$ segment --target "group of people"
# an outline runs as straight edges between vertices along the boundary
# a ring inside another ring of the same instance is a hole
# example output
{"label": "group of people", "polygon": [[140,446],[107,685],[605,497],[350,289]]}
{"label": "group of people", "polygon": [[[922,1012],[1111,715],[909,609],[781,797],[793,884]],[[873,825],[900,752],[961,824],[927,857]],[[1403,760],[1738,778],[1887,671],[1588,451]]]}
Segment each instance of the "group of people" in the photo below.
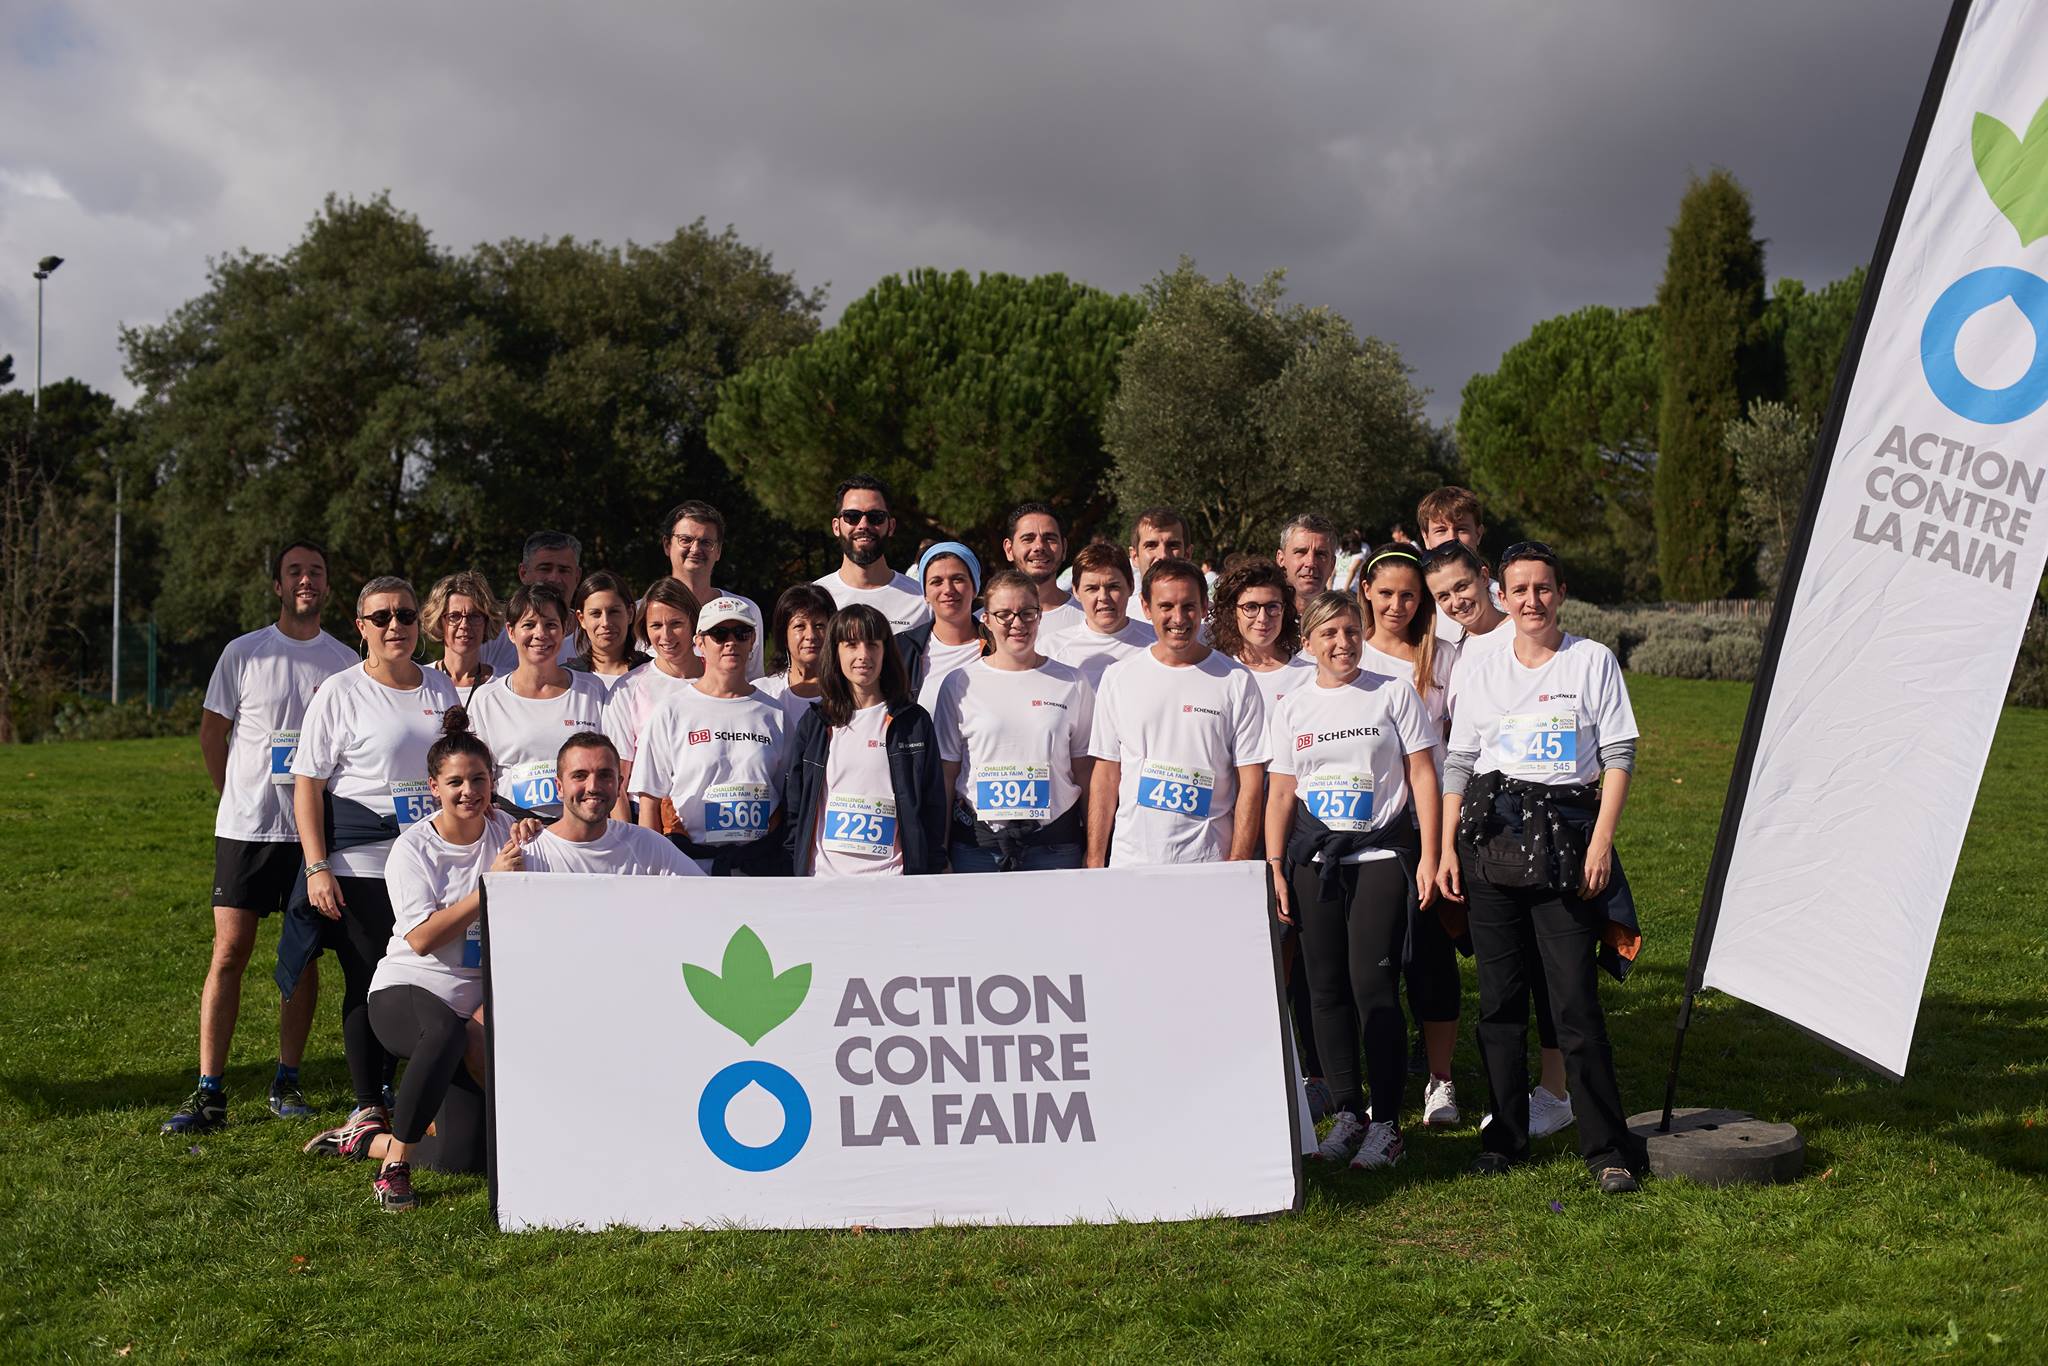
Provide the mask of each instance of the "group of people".
{"label": "group of people", "polygon": [[[585,571],[575,537],[542,531],[527,540],[508,601],[474,570],[445,577],[421,597],[403,578],[373,577],[355,595],[359,653],[321,631],[328,558],[316,543],[287,544],[272,567],[279,619],[227,647],[206,694],[201,746],[221,798],[216,828],[215,949],[201,1003],[199,1085],[163,1129],[188,1134],[226,1122],[225,1065],[259,919],[279,911],[280,1056],[268,1104],[282,1118],[310,1117],[298,1077],[326,950],[339,961],[353,1111],[306,1151],[371,1161],[383,1208],[413,1207],[412,1168],[482,1170],[484,1086],[478,889],[486,871],[753,877],[969,874],[1264,858],[1304,1079],[1326,1131],[1315,1156],[1369,1170],[1401,1161],[1409,1052],[1405,1001],[1418,1026],[1425,1128],[1462,1121],[1451,1074],[1462,997],[1460,951],[1478,963],[1478,1056],[1490,1095],[1476,1171],[1505,1171],[1541,1136],[1577,1123],[1582,1155],[1603,1190],[1634,1190],[1646,1161],[1624,1118],[1596,986],[1598,964],[1624,974],[1640,941],[1614,845],[1638,733],[1613,654],[1558,627],[1565,569],[1549,546],[1523,541],[1487,563],[1478,500],[1463,488],[1437,489],[1417,508],[1420,539],[1360,548],[1336,591],[1337,531],[1313,513],[1290,520],[1272,557],[1235,555],[1213,582],[1189,558],[1185,520],[1164,507],[1138,514],[1126,546],[1099,540],[1072,553],[1056,510],[1028,502],[1009,515],[999,569],[956,540],[927,544],[905,574],[885,554],[897,526],[881,483],[856,475],[835,492],[836,570],[780,592],[770,611],[716,583],[728,527],[710,504],[681,502],[662,523],[670,572],[638,595],[612,570]],[[1526,1032],[1533,1013],[1541,1040],[1541,1077],[1530,1087]]]}

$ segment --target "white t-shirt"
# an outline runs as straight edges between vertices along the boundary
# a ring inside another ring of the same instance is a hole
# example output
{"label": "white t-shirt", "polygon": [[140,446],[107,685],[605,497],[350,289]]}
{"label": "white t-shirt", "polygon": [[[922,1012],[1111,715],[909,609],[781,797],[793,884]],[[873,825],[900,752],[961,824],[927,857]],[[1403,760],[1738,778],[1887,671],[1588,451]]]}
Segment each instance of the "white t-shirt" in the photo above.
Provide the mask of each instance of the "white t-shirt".
{"label": "white t-shirt", "polygon": [[557,697],[543,699],[525,698],[512,691],[510,675],[496,676],[476,690],[468,709],[472,728],[489,747],[497,765],[496,792],[513,803],[528,810],[558,807],[557,762],[562,744],[573,735],[587,730],[605,734],[607,693],[604,682],[592,674],[569,672],[569,687]]}
{"label": "white t-shirt", "polygon": [[676,677],[664,672],[656,662],[651,661],[636,668],[613,686],[607,698],[605,716],[605,732],[618,748],[623,763],[634,763],[644,729],[661,702],[682,692],[691,691],[694,680]]}
{"label": "white t-shirt", "polygon": [[[769,627],[769,620],[761,611],[759,605],[745,595],[712,587],[709,595],[701,600],[700,609],[721,597],[736,598],[752,607],[761,626],[757,628],[746,675],[751,682],[764,674],[765,643],[764,636]],[[652,654],[652,647],[645,637],[639,634],[636,627],[635,646],[643,652]],[[633,605],[636,621],[645,603],[644,597]],[[693,640],[691,644],[691,653],[701,659],[702,651],[697,649]]]}
{"label": "white t-shirt", "polygon": [[786,672],[760,678],[755,683],[756,690],[777,703],[783,710],[787,718],[789,735],[793,738],[804,714],[820,702],[821,696],[806,697],[792,692]]}
{"label": "white t-shirt", "polygon": [[1238,766],[1264,764],[1271,755],[1263,702],[1249,671],[1213,649],[1198,665],[1168,666],[1147,650],[1111,666],[1097,695],[1090,754],[1121,764],[1119,802],[1110,858],[1111,866],[1219,861],[1227,857],[1233,834]]}
{"label": "white t-shirt", "polygon": [[1515,633],[1512,622],[1502,621],[1485,635],[1476,635],[1467,631],[1458,647],[1458,656],[1446,694],[1446,706],[1449,715],[1454,719],[1460,703],[1460,694],[1466,678],[1477,660],[1487,654],[1506,648],[1511,648]]}
{"label": "white t-shirt", "polygon": [[[1295,776],[1297,800],[1334,832],[1370,834],[1405,816],[1410,798],[1406,775],[1406,756],[1433,748],[1435,737],[1417,694],[1406,678],[1363,671],[1349,683],[1329,689],[1314,680],[1287,695],[1273,717],[1271,773]],[[1392,850],[1373,850],[1354,857],[1354,861],[1396,856]]]}
{"label": "white t-shirt", "polygon": [[1086,614],[1077,598],[1070,594],[1066,602],[1057,607],[1044,610],[1039,621],[1037,637],[1040,652],[1044,653],[1043,644],[1054,636],[1083,627],[1086,619]]}
{"label": "white t-shirt", "polygon": [[1336,556],[1331,574],[1326,586],[1333,591],[1350,591],[1352,571],[1357,568],[1364,557],[1362,552],[1342,552]]}
{"label": "white t-shirt", "polygon": [[917,701],[929,713],[935,703],[940,685],[952,673],[982,658],[982,643],[978,638],[963,645],[948,645],[940,643],[934,638],[928,644],[925,662],[925,675],[917,690]]}
{"label": "white t-shirt", "polygon": [[1155,629],[1144,618],[1132,616],[1115,633],[1101,634],[1088,623],[1048,638],[1041,629],[1039,649],[1046,657],[1077,669],[1093,688],[1099,691],[1104,673],[1115,662],[1146,650],[1158,639]]}
{"label": "white t-shirt", "polygon": [[[512,639],[508,628],[484,646],[480,654],[482,661],[490,666],[493,678],[503,677],[515,671],[520,661],[519,649]],[[555,662],[564,667],[581,653],[573,624],[568,624]]]}
{"label": "white t-shirt", "polygon": [[322,631],[304,642],[288,637],[274,625],[238,637],[225,648],[208,683],[203,709],[231,722],[225,782],[218,804],[215,836],[245,842],[292,842],[296,840],[291,763],[309,703],[324,680],[361,662],[355,652]]}
{"label": "white t-shirt", "polygon": [[414,952],[403,936],[434,914],[471,894],[512,833],[512,817],[493,809],[481,837],[470,845],[456,845],[441,835],[431,818],[414,823],[392,846],[386,870],[387,889],[395,917],[392,938],[373,975],[370,992],[392,985],[412,984],[430,992],[460,1015],[471,1016],[482,1003],[480,923],[473,917],[462,934],[450,938],[423,955]]}
{"label": "white t-shirt", "polygon": [[672,801],[688,839],[697,844],[741,843],[761,836],[779,805],[795,734],[780,704],[757,690],[742,698],[713,698],[694,686],[671,694],[657,707],[642,736],[630,786],[631,794]]}
{"label": "white t-shirt", "polygon": [[[1434,653],[1432,676],[1437,682],[1421,699],[1432,729],[1438,766],[1440,773],[1445,738],[1448,734],[1448,697],[1459,656],[1458,647],[1439,638]],[[1359,666],[1363,671],[1404,679],[1414,686],[1416,671],[1415,663],[1387,653],[1367,644],[1361,644]]]}
{"label": "white t-shirt", "polygon": [[896,572],[888,583],[877,587],[857,587],[847,583],[836,570],[813,582],[831,595],[837,607],[842,608],[858,603],[875,607],[889,620],[893,632],[900,633],[931,620],[932,614],[918,584],[904,573]]}
{"label": "white t-shirt", "polygon": [[1609,648],[1595,641],[1567,634],[1550,660],[1533,669],[1523,665],[1512,648],[1491,650],[1472,661],[1468,674],[1460,680],[1460,697],[1450,744],[1454,752],[1477,752],[1474,774],[1502,771],[1521,780],[1557,785],[1589,784],[1600,778],[1599,746],[1640,736],[1619,665]]}
{"label": "white t-shirt", "polygon": [[947,677],[931,709],[941,760],[962,765],[956,789],[960,799],[985,822],[1030,821],[1042,824],[1063,816],[1083,795],[1073,780],[1073,761],[1087,756],[1093,721],[1093,690],[1076,668],[1050,661],[1030,670],[1001,670],[982,659]]}
{"label": "white t-shirt", "polygon": [[886,702],[854,712],[847,727],[832,730],[827,758],[821,815],[813,836],[814,874],[822,877],[902,873],[903,849],[885,743],[887,716]]}
{"label": "white t-shirt", "polygon": [[1276,668],[1264,671],[1247,669],[1259,691],[1269,719],[1284,697],[1293,691],[1312,685],[1317,677],[1314,663],[1297,656]]}
{"label": "white t-shirt", "polygon": [[[1470,633],[1438,606],[1434,614],[1434,629],[1439,639],[1447,639],[1455,643],[1461,643]],[[1506,606],[1500,585],[1496,580],[1489,580],[1489,595],[1496,610],[1506,613]],[[1511,622],[1502,624],[1511,626]]]}
{"label": "white t-shirt", "polygon": [[570,842],[546,828],[523,848],[525,872],[685,876],[704,876],[703,870],[659,832],[614,819],[608,820],[604,834],[590,842]]}
{"label": "white t-shirt", "polygon": [[[443,717],[458,701],[456,689],[443,672],[422,668],[418,687],[398,690],[375,681],[361,665],[327,679],[308,707],[292,764],[293,775],[324,779],[332,796],[352,800],[378,812],[392,812],[402,830],[432,814],[436,804],[427,789],[426,753],[443,732]],[[381,841],[330,854],[332,871],[338,876],[383,877],[392,841]]]}

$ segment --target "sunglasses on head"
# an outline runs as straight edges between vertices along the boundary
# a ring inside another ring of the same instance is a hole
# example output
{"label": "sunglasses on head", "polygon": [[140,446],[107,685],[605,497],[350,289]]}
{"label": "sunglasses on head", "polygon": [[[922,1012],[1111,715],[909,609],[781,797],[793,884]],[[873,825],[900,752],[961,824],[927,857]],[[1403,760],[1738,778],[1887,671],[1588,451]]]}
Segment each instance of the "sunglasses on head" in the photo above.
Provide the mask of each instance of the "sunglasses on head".
{"label": "sunglasses on head", "polygon": [[387,628],[395,618],[400,625],[412,626],[418,619],[418,611],[413,608],[400,608],[396,609],[380,609],[374,612],[362,615],[359,620],[367,621],[379,629]]}
{"label": "sunglasses on head", "polygon": [[1556,569],[1558,562],[1557,554],[1547,544],[1532,539],[1513,544],[1504,551],[1499,562],[1502,569],[1511,563],[1523,560],[1532,560],[1545,563]]}
{"label": "sunglasses on head", "polygon": [[859,525],[864,521],[870,525],[879,527],[890,519],[890,513],[886,510],[848,508],[840,510],[837,514],[838,519],[850,526]]}

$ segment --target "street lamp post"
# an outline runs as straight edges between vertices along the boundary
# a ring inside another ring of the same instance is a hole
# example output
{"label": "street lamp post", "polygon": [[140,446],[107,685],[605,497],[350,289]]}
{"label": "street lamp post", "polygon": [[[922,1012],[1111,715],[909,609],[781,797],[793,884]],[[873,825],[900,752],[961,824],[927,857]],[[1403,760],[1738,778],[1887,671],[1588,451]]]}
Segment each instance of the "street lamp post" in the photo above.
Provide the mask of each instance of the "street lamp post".
{"label": "street lamp post", "polygon": [[42,377],[43,305],[43,283],[62,263],[64,259],[50,254],[39,260],[34,276],[37,282],[36,368],[32,405],[32,414],[39,414]]}

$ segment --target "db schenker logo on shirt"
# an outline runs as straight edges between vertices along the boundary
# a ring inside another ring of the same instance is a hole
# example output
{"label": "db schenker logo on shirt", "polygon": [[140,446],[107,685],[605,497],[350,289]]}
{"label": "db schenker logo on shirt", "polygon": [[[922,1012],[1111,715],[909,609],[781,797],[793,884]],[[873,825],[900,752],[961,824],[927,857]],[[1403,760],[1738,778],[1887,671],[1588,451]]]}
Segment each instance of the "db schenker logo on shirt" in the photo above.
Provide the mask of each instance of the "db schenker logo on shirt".
{"label": "db schenker logo on shirt", "polygon": [[710,742],[712,732],[708,729],[693,729],[688,732],[687,743],[692,746]]}
{"label": "db schenker logo on shirt", "polygon": [[1295,740],[1295,748],[1298,752],[1312,747],[1315,736],[1311,733],[1298,734]]}
{"label": "db schenker logo on shirt", "polygon": [[[700,1132],[710,1153],[729,1166],[748,1172],[770,1172],[790,1162],[804,1147],[812,1129],[812,1109],[808,1093],[789,1071],[765,1060],[748,1058],[728,1064],[710,1079],[700,1097],[697,1114]],[[740,1037],[751,1047],[793,1015],[807,996],[812,978],[812,964],[800,964],[777,973],[765,945],[751,927],[741,926],[727,943],[718,974],[691,962],[681,965],[689,995],[706,1015]],[[782,1106],[784,1123],[778,1136],[764,1145],[746,1145],[733,1136],[725,1120],[730,1103],[750,1085],[758,1085]]]}

